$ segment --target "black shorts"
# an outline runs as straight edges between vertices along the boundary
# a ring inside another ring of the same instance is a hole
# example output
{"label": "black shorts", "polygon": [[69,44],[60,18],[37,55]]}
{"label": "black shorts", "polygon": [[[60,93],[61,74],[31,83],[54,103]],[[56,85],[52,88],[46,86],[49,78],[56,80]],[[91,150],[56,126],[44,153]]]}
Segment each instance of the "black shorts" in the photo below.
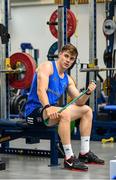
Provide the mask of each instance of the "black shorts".
{"label": "black shorts", "polygon": [[38,108],[34,110],[33,111],[33,112],[26,117],[26,119],[27,123],[31,125],[38,124],[39,123],[40,124],[44,124],[43,121],[43,110],[42,112],[43,108]]}

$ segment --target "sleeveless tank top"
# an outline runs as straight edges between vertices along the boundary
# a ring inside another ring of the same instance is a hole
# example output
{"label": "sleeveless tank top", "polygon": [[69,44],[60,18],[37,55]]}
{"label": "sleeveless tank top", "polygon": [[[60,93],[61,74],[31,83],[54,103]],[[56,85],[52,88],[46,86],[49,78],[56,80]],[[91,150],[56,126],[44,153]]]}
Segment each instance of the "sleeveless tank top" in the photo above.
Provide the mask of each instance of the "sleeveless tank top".
{"label": "sleeveless tank top", "polygon": [[[59,99],[66,90],[68,86],[68,76],[66,72],[64,72],[64,76],[62,79],[59,75],[57,70],[55,61],[50,61],[52,62],[53,70],[53,74],[49,76],[49,80],[47,92],[48,97],[49,101],[50,104],[52,105],[56,105]],[[42,107],[42,105],[37,94],[37,73],[35,72],[34,76],[30,90],[28,97],[28,98],[25,108],[25,116],[29,116],[33,111],[34,110],[37,108]]]}

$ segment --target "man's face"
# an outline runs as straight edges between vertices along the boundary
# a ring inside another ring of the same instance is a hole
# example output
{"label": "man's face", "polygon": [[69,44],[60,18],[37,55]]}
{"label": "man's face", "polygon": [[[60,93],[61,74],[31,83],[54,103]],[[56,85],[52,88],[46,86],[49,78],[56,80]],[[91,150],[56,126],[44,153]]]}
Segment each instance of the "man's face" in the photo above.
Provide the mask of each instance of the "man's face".
{"label": "man's face", "polygon": [[70,68],[72,64],[73,64],[76,59],[76,57],[71,55],[68,51],[64,51],[66,52],[62,52],[59,54],[59,58],[61,62],[62,68],[66,69]]}

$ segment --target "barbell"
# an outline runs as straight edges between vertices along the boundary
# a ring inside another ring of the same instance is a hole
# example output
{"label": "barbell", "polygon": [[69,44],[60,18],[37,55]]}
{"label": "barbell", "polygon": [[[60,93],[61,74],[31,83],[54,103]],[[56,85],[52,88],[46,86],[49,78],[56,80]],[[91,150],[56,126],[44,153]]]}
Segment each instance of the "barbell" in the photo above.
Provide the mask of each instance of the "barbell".
{"label": "barbell", "polygon": [[[16,89],[26,89],[30,87],[33,77],[36,67],[36,65],[35,61],[32,57],[32,56],[26,53],[25,53],[17,52],[19,53],[15,53],[11,55],[8,59],[10,60],[9,62],[10,68],[9,66],[8,69],[6,65],[6,69],[0,69],[0,73],[3,73],[8,74],[9,84],[12,87]],[[18,67],[19,66],[21,67]]]}
{"label": "barbell", "polygon": [[16,69],[15,69],[7,70],[8,69],[4,70],[6,69],[2,70],[0,68],[0,73],[9,73],[7,74],[16,73],[14,74],[24,73],[25,71],[25,70],[18,68]]}
{"label": "barbell", "polygon": [[[9,79],[9,83],[11,87],[18,89],[26,89],[30,87],[33,77],[34,74],[36,69],[36,65],[35,61],[32,57],[32,56],[26,53],[17,52],[10,56],[10,61],[11,69],[13,70],[1,70],[1,72],[8,73],[6,72],[10,72],[10,74],[8,74]],[[20,65],[19,69],[18,67],[17,69],[17,63],[21,64]]]}

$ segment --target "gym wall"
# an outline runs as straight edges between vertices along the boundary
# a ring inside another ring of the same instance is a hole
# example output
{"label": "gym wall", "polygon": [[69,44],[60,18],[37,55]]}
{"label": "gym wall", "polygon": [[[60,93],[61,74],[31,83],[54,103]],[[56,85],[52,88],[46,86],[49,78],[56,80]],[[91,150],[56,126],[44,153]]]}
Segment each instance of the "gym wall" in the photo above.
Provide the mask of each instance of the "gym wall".
{"label": "gym wall", "polygon": [[[34,48],[39,48],[40,52],[39,62],[45,61],[47,58],[47,53],[50,47],[53,43],[57,41],[57,39],[50,33],[48,25],[46,23],[49,19],[52,13],[57,9],[57,5],[40,5],[36,6],[15,6],[11,8],[11,18],[9,21],[9,29],[11,36],[11,54],[17,51],[21,51],[20,46],[22,42],[31,42]],[[71,4],[71,9],[77,17],[78,19],[77,30],[75,34],[71,38],[71,42],[78,47],[79,54],[79,58],[82,64],[83,63],[88,63],[89,61],[89,5],[87,4],[81,4],[77,6]],[[99,3],[101,4],[97,4],[97,56],[99,64],[100,67],[104,67],[103,57],[103,53],[106,46],[105,42],[106,42],[104,34],[103,36],[102,28],[103,22],[105,19],[105,4],[103,3]],[[79,88],[82,88],[85,84],[85,73],[79,73],[79,80],[78,84]],[[75,79],[75,67],[71,72],[72,75]]]}

